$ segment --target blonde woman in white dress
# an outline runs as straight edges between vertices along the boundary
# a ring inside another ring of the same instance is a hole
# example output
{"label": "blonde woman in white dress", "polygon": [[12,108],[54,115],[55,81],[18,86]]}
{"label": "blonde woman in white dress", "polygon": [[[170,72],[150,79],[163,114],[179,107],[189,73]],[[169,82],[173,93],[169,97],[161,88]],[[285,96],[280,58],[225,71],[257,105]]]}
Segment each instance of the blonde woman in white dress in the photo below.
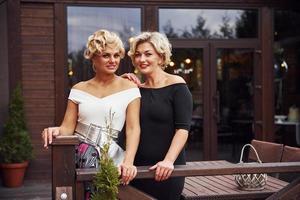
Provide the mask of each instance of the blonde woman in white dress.
{"label": "blonde woman in white dress", "polygon": [[[83,141],[82,145],[77,148],[77,158],[83,156],[88,150],[90,155],[83,160],[79,158],[79,167],[97,167],[97,159],[93,160],[92,159],[96,152],[88,145],[101,147],[106,140],[107,133],[105,128],[111,113],[114,115],[111,128],[114,130],[114,139],[110,148],[109,153],[118,167],[121,174],[123,184],[128,184],[136,176],[137,170],[133,164],[139,141],[140,135],[139,115],[140,111],[140,94],[139,90],[135,84],[114,74],[119,66],[120,61],[124,56],[125,52],[122,41],[115,33],[104,30],[99,30],[89,37],[87,43],[87,47],[84,54],[85,58],[91,60],[95,74],[92,79],[78,83],[72,87],[68,100],[67,107],[62,124],[58,127],[50,127],[43,130],[42,135],[44,142],[44,147],[47,148],[52,142],[53,137],[60,135],[70,135],[77,134]],[[126,147],[125,151],[115,142],[126,121]],[[86,134],[91,130],[92,126],[92,136]]]}

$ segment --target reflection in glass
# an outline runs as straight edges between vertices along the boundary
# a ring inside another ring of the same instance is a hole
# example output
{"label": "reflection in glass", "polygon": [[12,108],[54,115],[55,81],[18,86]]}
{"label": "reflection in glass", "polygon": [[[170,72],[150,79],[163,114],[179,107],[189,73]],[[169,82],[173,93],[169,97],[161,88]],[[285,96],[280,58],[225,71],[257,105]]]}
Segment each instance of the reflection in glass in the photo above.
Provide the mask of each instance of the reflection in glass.
{"label": "reflection in glass", "polygon": [[68,65],[67,72],[69,80],[69,87],[80,81],[89,79],[93,76],[93,72],[91,65],[88,61],[84,59],[83,54],[86,44],[87,38],[97,30],[102,29],[107,29],[117,33],[125,44],[125,48],[128,48],[128,39],[132,36],[141,33],[141,8],[128,8],[106,7],[95,7],[69,6],[67,9],[68,40]]}
{"label": "reflection in glass", "polygon": [[202,160],[203,134],[203,88],[202,84],[203,80],[203,49],[191,49],[175,48],[172,52],[172,61],[165,71],[169,73],[179,75],[184,78],[192,94],[193,98],[193,113],[192,124],[188,141],[186,154],[188,160]]}
{"label": "reflection in glass", "polygon": [[295,12],[287,10],[275,10],[274,15],[274,45],[273,49],[274,63],[274,77],[275,111],[275,115],[288,115],[289,108],[294,107],[300,107],[299,101],[300,97],[300,36],[300,13]]}
{"label": "reflection in glass", "polygon": [[[218,49],[216,61],[217,65],[217,69],[216,73],[217,77],[217,97],[219,105],[218,121],[218,155],[218,159],[232,160],[238,157],[235,153],[239,152],[235,147],[241,147],[242,144],[249,143],[253,137],[252,132],[253,110],[254,112],[253,103],[253,50],[249,49]],[[233,148],[227,148],[227,146],[231,146]],[[233,151],[228,151],[229,149]]]}
{"label": "reflection in glass", "polygon": [[287,10],[275,10],[274,15],[274,40],[277,41],[283,40],[288,38],[292,38],[296,37],[300,35],[300,13]]}
{"label": "reflection in glass", "polygon": [[209,38],[222,39],[245,38],[253,38],[257,37],[258,18],[258,14],[257,10],[232,10],[210,9],[159,9],[159,31],[166,34],[170,38],[203,38],[207,39]]}

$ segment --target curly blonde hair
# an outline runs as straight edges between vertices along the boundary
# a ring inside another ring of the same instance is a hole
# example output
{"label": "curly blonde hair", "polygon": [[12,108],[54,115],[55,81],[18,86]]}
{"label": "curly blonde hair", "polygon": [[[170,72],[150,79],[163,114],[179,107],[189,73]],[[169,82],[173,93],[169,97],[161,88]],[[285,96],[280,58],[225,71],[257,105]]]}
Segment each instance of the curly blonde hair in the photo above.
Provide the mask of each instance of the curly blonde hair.
{"label": "curly blonde hair", "polygon": [[130,56],[132,60],[132,61],[134,65],[134,59],[137,46],[142,43],[147,42],[151,43],[158,54],[162,56],[163,60],[163,62],[161,66],[163,69],[170,63],[171,59],[172,53],[171,54],[172,47],[168,39],[165,35],[158,32],[143,32],[141,34],[130,39],[130,49],[128,52],[128,56]]}
{"label": "curly blonde hair", "polygon": [[102,29],[97,31],[92,35],[90,35],[86,44],[86,49],[84,52],[84,57],[87,59],[92,59],[95,54],[100,54],[105,50],[107,46],[111,46],[111,47],[119,49],[121,58],[124,58],[125,55],[125,51],[123,43],[119,37],[116,33],[105,30],[106,29]]}

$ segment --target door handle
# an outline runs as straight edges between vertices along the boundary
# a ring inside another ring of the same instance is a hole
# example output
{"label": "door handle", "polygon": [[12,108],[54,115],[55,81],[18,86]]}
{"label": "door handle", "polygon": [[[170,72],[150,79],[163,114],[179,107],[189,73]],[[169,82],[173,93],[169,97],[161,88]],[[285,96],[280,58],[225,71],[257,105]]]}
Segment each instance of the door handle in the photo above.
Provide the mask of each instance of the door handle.
{"label": "door handle", "polygon": [[262,120],[255,120],[255,124],[258,125],[262,126],[263,123]]}

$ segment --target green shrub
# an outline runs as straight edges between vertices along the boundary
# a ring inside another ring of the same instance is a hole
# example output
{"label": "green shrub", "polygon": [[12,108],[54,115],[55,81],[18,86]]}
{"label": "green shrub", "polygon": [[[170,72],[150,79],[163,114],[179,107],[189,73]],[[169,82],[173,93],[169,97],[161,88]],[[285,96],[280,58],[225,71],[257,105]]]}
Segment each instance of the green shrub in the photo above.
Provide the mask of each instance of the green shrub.
{"label": "green shrub", "polygon": [[112,125],[115,112],[113,114],[110,108],[108,119],[105,120],[107,131],[108,129],[108,139],[107,143],[104,144],[102,148],[100,148],[100,152],[99,169],[93,180],[93,185],[95,189],[95,191],[92,195],[92,200],[117,200],[118,189],[118,185],[120,184],[118,169],[114,164],[114,163],[113,159],[109,157],[109,154],[108,154],[112,139]]}
{"label": "green shrub", "polygon": [[23,162],[29,160],[33,158],[33,149],[29,135],[27,130],[26,125],[24,114],[24,104],[20,85],[18,85],[13,92],[11,100],[9,104],[9,113],[7,122],[5,123],[3,133],[0,138],[0,163],[18,163]]}
{"label": "green shrub", "polygon": [[92,194],[92,200],[116,200],[117,198],[118,190],[118,186],[120,183],[118,171],[117,167],[114,164],[113,160],[108,156],[109,144],[105,144],[101,150],[100,166],[98,171],[93,180],[93,184],[95,188],[96,192]]}

